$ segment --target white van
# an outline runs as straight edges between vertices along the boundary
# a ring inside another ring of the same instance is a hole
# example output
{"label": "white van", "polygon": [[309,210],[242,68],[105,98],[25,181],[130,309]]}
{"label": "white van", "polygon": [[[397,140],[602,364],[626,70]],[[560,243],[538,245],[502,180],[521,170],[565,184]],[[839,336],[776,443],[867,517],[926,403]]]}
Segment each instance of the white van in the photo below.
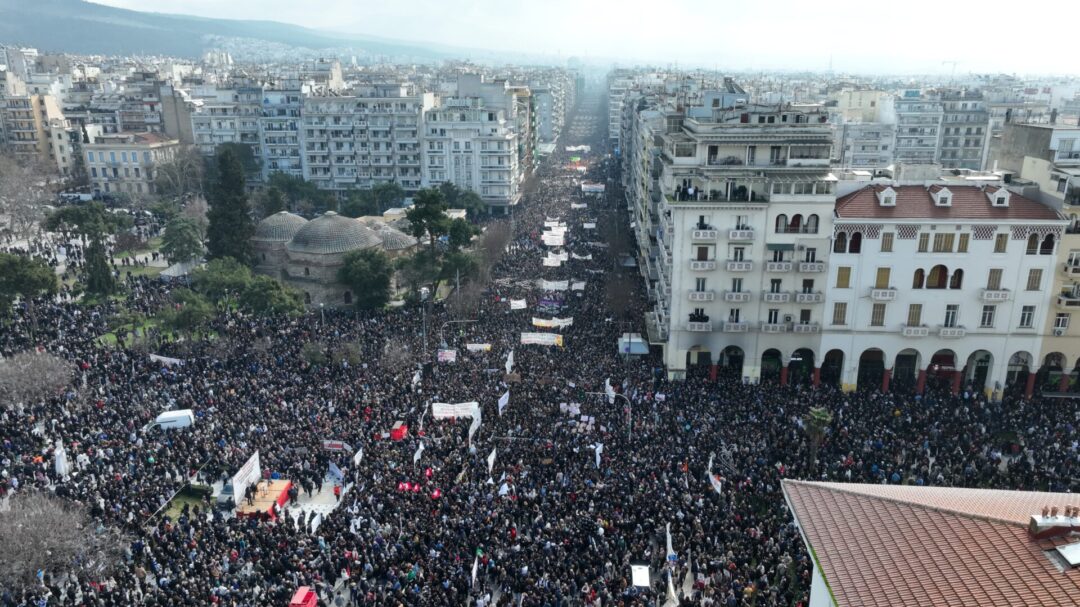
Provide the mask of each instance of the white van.
{"label": "white van", "polygon": [[155,427],[165,430],[182,428],[190,426],[194,424],[195,418],[192,409],[183,409],[163,412],[152,422],[146,425],[143,429],[144,433]]}

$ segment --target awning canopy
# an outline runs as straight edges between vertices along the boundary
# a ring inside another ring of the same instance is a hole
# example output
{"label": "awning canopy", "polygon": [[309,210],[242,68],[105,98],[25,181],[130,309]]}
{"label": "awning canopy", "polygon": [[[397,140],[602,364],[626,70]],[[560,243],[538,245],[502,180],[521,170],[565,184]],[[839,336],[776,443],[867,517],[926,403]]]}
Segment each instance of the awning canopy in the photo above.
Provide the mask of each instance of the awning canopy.
{"label": "awning canopy", "polygon": [[794,251],[794,244],[787,244],[767,243],[767,250],[782,251]]}

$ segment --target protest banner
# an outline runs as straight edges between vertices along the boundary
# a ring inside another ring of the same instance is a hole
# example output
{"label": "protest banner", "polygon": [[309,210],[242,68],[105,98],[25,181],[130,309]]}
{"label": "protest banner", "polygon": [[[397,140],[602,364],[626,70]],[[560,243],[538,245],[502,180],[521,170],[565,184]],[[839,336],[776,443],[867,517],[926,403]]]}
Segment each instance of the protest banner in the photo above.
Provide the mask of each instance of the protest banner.
{"label": "protest banner", "polygon": [[456,362],[457,356],[457,351],[453,349],[440,349],[437,354],[437,358],[438,362]]}
{"label": "protest banner", "polygon": [[465,345],[468,352],[486,352],[492,350],[492,345],[488,343],[470,343]]}
{"label": "protest banner", "polygon": [[470,401],[468,402],[456,403],[452,404],[444,403],[432,403],[431,409],[433,418],[438,419],[443,419],[463,417],[471,417],[478,407],[477,401]]}
{"label": "protest banner", "polygon": [[532,324],[537,327],[546,328],[563,328],[573,325],[573,318],[561,318],[545,319],[534,317],[532,319]]}
{"label": "protest banner", "polygon": [[524,344],[541,345],[550,345],[563,346],[563,336],[558,334],[551,333],[521,332],[520,343]]}

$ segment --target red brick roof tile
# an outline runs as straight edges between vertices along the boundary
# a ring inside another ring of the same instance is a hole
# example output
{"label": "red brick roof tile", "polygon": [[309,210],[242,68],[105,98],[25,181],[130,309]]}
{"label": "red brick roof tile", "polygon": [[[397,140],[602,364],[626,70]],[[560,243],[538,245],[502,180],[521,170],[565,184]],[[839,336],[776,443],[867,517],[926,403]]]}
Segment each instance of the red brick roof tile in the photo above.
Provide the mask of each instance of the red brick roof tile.
{"label": "red brick roof tile", "polygon": [[940,190],[943,186],[928,188],[921,186],[896,186],[892,188],[896,193],[895,206],[880,206],[877,194],[887,188],[883,185],[871,185],[837,199],[835,209],[838,217],[842,219],[852,218],[893,219],[901,220],[916,219],[1011,221],[1022,220],[1063,220],[1061,214],[1052,208],[1012,192],[1008,207],[996,207],[991,204],[988,193],[996,192],[996,187],[981,188],[974,186],[946,186],[952,194],[951,206],[937,206],[931,193]]}

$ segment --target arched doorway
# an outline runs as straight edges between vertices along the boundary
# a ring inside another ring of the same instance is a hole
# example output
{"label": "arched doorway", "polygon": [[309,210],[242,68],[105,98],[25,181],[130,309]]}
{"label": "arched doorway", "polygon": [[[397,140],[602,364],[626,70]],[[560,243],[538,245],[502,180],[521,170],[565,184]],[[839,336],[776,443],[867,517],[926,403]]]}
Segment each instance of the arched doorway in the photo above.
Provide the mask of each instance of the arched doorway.
{"label": "arched doorway", "polygon": [[1033,359],[1030,353],[1022,351],[1013,354],[1010,359],[1007,369],[1005,385],[1003,391],[1008,394],[1023,394],[1025,390],[1027,379],[1030,374]]}
{"label": "arched doorway", "polygon": [[1080,392],[1080,358],[1078,358],[1070,373],[1070,378],[1068,391],[1072,393]]}
{"label": "arched doorway", "polygon": [[776,349],[768,349],[762,354],[760,378],[762,383],[779,383],[780,379],[780,370],[783,365],[782,355],[780,351]]}
{"label": "arched doorway", "polygon": [[1040,391],[1049,392],[1058,392],[1062,376],[1066,367],[1066,360],[1064,355],[1059,352],[1052,352],[1047,354],[1042,365],[1038,371],[1036,377],[1036,385]]}
{"label": "arched doorway", "polygon": [[859,361],[857,381],[857,390],[881,390],[882,382],[884,371],[884,353],[879,349],[873,348],[865,351],[861,354]]}
{"label": "arched doorway", "polygon": [[742,374],[744,359],[744,354],[742,349],[737,346],[728,346],[722,351],[719,363],[725,373],[733,377],[741,378]]}
{"label": "arched doorway", "polygon": [[986,385],[990,370],[993,364],[993,357],[991,353],[985,350],[977,350],[968,357],[965,369],[964,386],[976,393],[984,391],[988,386]]}
{"label": "arched doorway", "polygon": [[894,365],[890,385],[890,391],[901,393],[915,393],[921,361],[919,351],[909,348],[897,354]]}
{"label": "arched doorway", "polygon": [[927,386],[939,390],[950,390],[955,374],[959,372],[956,366],[957,362],[955,353],[951,350],[947,349],[938,350],[931,358],[927,370]]}
{"label": "arched doorway", "polygon": [[843,371],[844,353],[838,349],[833,349],[826,353],[821,366],[820,380],[823,384],[835,386],[840,386]]}
{"label": "arched doorway", "polygon": [[803,385],[812,383],[813,379],[813,371],[815,367],[815,357],[813,351],[807,348],[801,348],[793,351],[788,367],[788,384]]}
{"label": "arched doorway", "polygon": [[688,376],[693,375],[707,375],[712,362],[711,353],[703,347],[699,345],[695,345],[688,350],[686,356],[686,368]]}

